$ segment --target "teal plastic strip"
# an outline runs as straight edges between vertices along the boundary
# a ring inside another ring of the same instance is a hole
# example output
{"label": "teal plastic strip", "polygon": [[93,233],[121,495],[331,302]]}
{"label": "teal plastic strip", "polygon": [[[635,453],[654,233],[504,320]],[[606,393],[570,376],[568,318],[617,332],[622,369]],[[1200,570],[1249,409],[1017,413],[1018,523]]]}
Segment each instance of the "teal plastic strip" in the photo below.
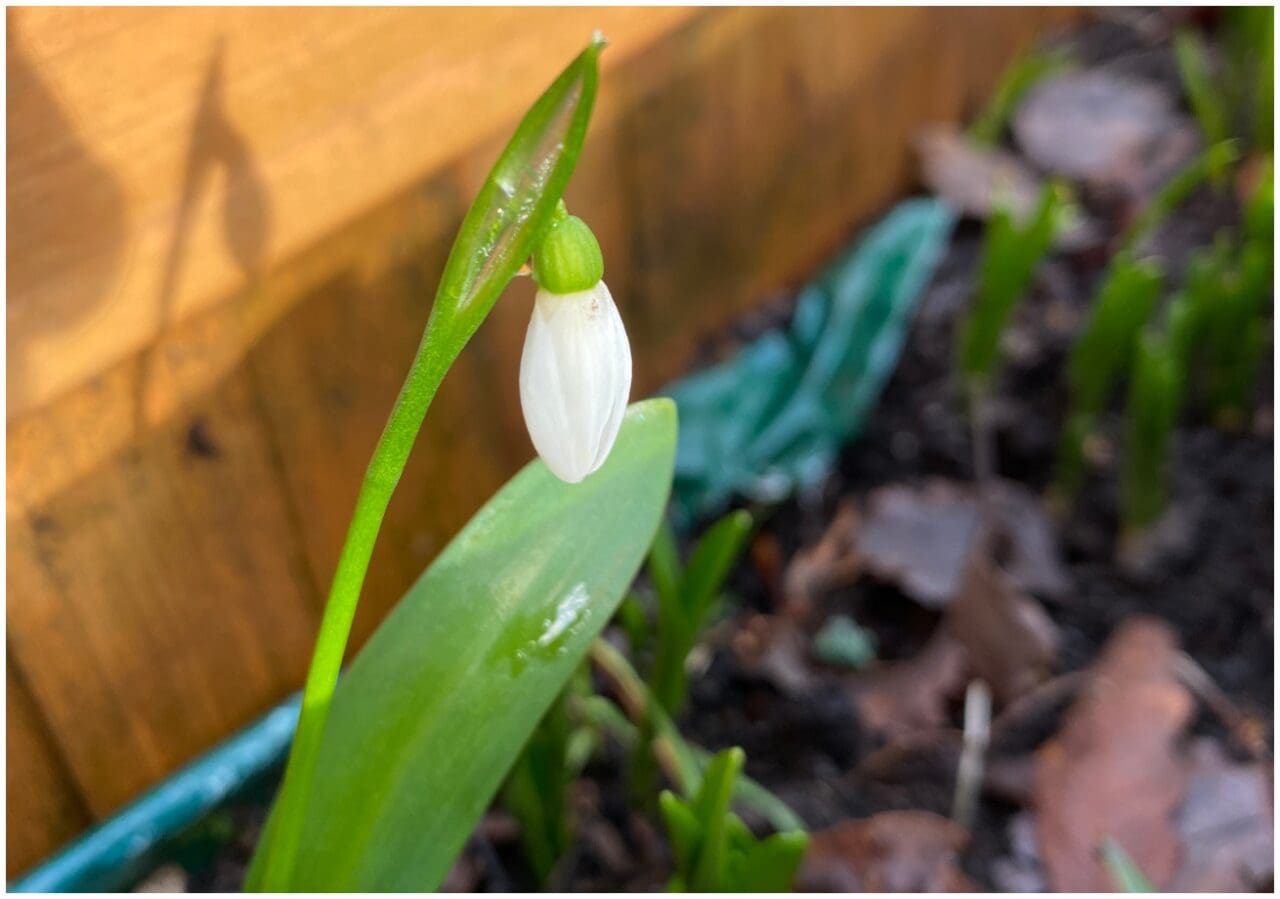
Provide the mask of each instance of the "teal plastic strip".
{"label": "teal plastic strip", "polygon": [[232,736],[60,852],[8,888],[12,892],[115,892],[129,887],[143,873],[153,851],[235,794],[248,782],[280,762],[293,736],[300,705],[300,693],[295,695],[249,727]]}
{"label": "teal plastic strip", "polygon": [[[674,498],[678,518],[686,522],[740,492],[754,499],[777,501],[796,488],[819,482],[833,462],[840,447],[857,433],[894,367],[918,299],[934,273],[954,226],[955,214],[939,200],[915,198],[898,206],[800,295],[789,334],[766,334],[726,363],[677,382],[665,391],[680,407],[680,432]],[[161,848],[283,759],[298,719],[298,694],[249,727],[222,743],[10,886],[12,892],[116,892],[132,885]]]}

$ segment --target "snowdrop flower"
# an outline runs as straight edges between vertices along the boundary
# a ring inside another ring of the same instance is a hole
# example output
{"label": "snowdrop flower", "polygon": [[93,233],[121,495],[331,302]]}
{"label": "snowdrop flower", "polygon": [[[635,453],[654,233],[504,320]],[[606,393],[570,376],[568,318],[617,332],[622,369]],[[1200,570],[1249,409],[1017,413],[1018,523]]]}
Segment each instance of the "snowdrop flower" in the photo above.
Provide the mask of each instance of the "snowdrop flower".
{"label": "snowdrop flower", "polygon": [[539,285],[521,359],[520,394],[524,417],[533,445],[549,469],[564,482],[577,483],[601,467],[611,451],[621,425],[630,392],[632,364],[628,338],[611,294],[602,280],[603,262],[597,241],[585,222],[562,211],[533,257],[533,274]]}

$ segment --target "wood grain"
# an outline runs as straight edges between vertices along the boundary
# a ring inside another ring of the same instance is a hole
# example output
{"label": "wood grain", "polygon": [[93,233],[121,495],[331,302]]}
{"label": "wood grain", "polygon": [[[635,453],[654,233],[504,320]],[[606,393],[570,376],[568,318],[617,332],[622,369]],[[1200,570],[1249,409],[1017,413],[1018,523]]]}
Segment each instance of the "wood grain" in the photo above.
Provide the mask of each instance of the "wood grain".
{"label": "wood grain", "polygon": [[[34,408],[127,357],[169,327],[237,290],[246,267],[270,268],[509,124],[598,27],[614,42],[602,63],[606,71],[691,13],[680,9],[326,8],[322,9],[220,8],[83,10],[35,8],[8,11],[8,160],[10,259],[7,312],[11,366],[7,392],[9,416]],[[181,279],[165,276],[175,253],[186,259]]]}
{"label": "wood grain", "polygon": [[90,823],[91,819],[32,696],[11,667],[6,674],[6,724],[8,736],[6,751],[6,805],[7,837],[6,856],[7,870],[12,873],[24,870],[40,860],[54,846],[60,845]]}
{"label": "wood grain", "polygon": [[[150,433],[27,516],[8,518],[8,627],[12,664],[21,670],[94,816],[107,814],[237,726],[245,724],[295,687],[305,666],[316,618],[315,589],[305,568],[248,378],[243,373],[226,380],[216,395],[193,405],[172,425]],[[179,379],[180,358],[161,370],[161,377]],[[73,445],[79,435],[64,432],[64,440]]]}

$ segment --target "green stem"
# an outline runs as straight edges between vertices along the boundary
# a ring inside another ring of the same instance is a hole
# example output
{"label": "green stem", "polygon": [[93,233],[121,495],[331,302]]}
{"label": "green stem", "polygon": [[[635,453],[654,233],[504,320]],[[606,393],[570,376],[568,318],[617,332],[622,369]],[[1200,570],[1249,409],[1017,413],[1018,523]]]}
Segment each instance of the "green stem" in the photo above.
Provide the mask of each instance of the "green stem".
{"label": "green stem", "polygon": [[381,524],[424,419],[448,366],[432,364],[433,330],[429,323],[408,375],[373,454],[363,480],[320,625],[316,645],[304,687],[300,717],[274,815],[271,850],[267,857],[260,886],[263,891],[277,892],[288,889],[303,830],[307,803],[324,727],[344,657],[358,601]]}

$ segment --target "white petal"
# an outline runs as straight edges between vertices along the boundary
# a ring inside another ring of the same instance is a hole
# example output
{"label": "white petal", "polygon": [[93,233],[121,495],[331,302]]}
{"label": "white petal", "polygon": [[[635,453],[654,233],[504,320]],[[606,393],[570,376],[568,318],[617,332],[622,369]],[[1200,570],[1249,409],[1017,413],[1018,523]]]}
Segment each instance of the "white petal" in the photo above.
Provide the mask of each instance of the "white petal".
{"label": "white petal", "polygon": [[525,342],[520,371],[520,395],[525,419],[534,447],[554,475],[569,483],[577,483],[603,465],[615,441],[629,397],[632,369],[629,344],[621,318],[605,284],[601,281],[589,290],[560,296],[539,289]]}

